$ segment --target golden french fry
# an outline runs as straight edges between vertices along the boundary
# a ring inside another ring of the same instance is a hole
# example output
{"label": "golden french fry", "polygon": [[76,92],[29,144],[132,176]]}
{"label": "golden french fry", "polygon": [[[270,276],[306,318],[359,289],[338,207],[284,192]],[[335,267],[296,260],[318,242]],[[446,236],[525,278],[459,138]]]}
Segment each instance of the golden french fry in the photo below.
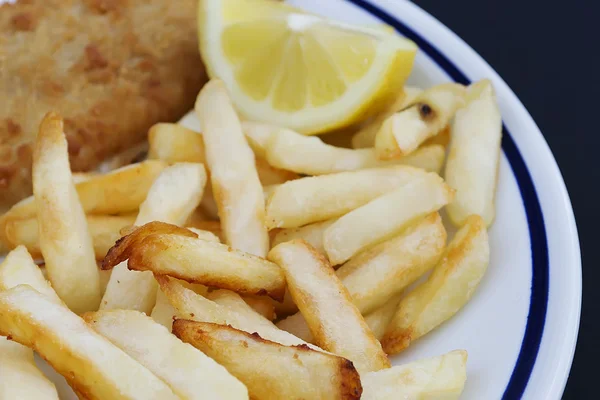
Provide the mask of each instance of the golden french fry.
{"label": "golden french fry", "polygon": [[[197,207],[201,199],[206,181],[206,173],[202,164],[186,163],[179,163],[166,168],[154,182],[140,208],[135,224],[139,226],[152,221],[161,221],[173,224],[184,224]],[[111,275],[109,283],[100,305],[100,309],[133,309],[150,314],[155,304],[158,287],[151,273],[147,272],[130,271],[124,263],[117,266]],[[103,267],[109,263],[105,258],[103,262]],[[196,235],[184,229],[185,234]],[[118,262],[124,262],[126,258],[121,257]],[[121,244],[121,249],[128,249],[125,245]]]}
{"label": "golden french fry", "polygon": [[458,84],[450,83],[436,86],[425,91],[415,98],[411,105],[399,112],[385,119],[376,135],[375,148],[377,155],[380,159],[388,159],[409,154],[415,150],[427,139],[436,135],[447,125],[457,109],[464,105],[465,88]]}
{"label": "golden french fry", "polygon": [[[392,297],[398,294],[435,265],[443,254],[447,236],[440,215],[435,213],[410,227],[397,236],[364,251],[355,256],[337,270],[336,274],[348,290],[353,302],[362,314],[366,315],[384,304]],[[296,314],[281,321],[277,324],[280,328],[292,333],[306,341],[312,341],[306,322],[301,314]],[[294,309],[290,309],[292,313],[298,309],[293,302]]]}
{"label": "golden french fry", "polygon": [[256,166],[259,179],[262,185],[265,186],[276,184],[280,184],[285,182],[299,178],[298,174],[287,170],[274,167],[265,160],[257,157],[256,160]]}
{"label": "golden french fry", "polygon": [[248,399],[248,393],[245,386],[222,366],[192,346],[180,340],[163,327],[144,314],[134,310],[112,310],[86,313],[83,317],[89,326],[165,382],[175,393],[183,399]]}
{"label": "golden french fry", "polygon": [[422,177],[414,180],[356,209],[341,217],[325,231],[323,238],[324,246],[328,257],[332,264],[340,264],[346,261],[354,255],[370,246],[383,241],[393,236],[405,228],[410,224],[439,209],[450,202],[453,196],[453,191],[436,173],[429,173]]}
{"label": "golden french fry", "polygon": [[416,97],[422,93],[422,89],[411,87],[405,87],[402,93],[399,93],[395,101],[383,112],[375,116],[364,124],[358,132],[356,132],[352,138],[352,147],[356,149],[374,147],[377,133],[384,121],[395,113],[400,111],[413,102]]}
{"label": "golden french fry", "polygon": [[[305,136],[293,131],[285,129],[272,136],[266,146],[266,159],[268,163],[278,168],[308,175],[320,175],[371,168],[384,167],[394,165],[410,165],[418,167],[429,167],[430,161],[424,164],[420,163],[423,157],[401,157],[385,160],[378,159],[374,148],[350,149],[335,147],[324,143],[320,138],[313,136]],[[436,160],[443,159],[443,149],[437,149]],[[435,162],[434,168],[441,168],[441,162]]]}
{"label": "golden french fry", "polygon": [[379,342],[370,330],[357,308],[353,305],[349,294],[325,258],[302,240],[296,240],[280,244],[270,251],[268,257],[279,265],[285,272],[289,291],[305,319],[315,339],[316,344],[326,350],[345,357],[353,361],[359,371],[374,371],[389,367],[390,363]]}
{"label": "golden french fry", "polygon": [[475,215],[468,218],[464,226],[458,231],[448,247],[439,265],[435,267],[428,279],[402,299],[382,341],[383,348],[389,354],[395,354],[407,348],[411,343],[429,332],[451,317],[457,312],[469,301],[483,276],[489,263],[489,243],[485,223],[481,217]]}
{"label": "golden french fry", "polygon": [[395,313],[398,305],[401,299],[401,295],[397,295],[389,299],[387,303],[364,316],[365,321],[377,339],[381,341],[385,333],[387,328]]}
{"label": "golden french fry", "polygon": [[[304,341],[289,333],[279,329],[270,321],[262,317],[253,311],[241,313],[230,308],[216,303],[204,297],[185,287],[174,278],[166,276],[156,276],[161,288],[173,306],[177,311],[179,317],[196,321],[209,322],[219,324],[230,325],[235,328],[251,333],[257,332],[264,338],[281,344],[290,346],[308,344]],[[313,349],[320,350],[317,346],[308,345]]]}
{"label": "golden french fry", "polygon": [[264,322],[264,319],[271,321],[252,308],[241,296],[236,293],[229,290],[220,289],[210,292],[207,296],[207,298],[220,305],[227,307],[232,310],[247,317],[249,320],[253,320],[260,324]]}
{"label": "golden french fry", "polygon": [[169,163],[186,162],[201,163],[205,163],[205,148],[203,138],[200,133],[187,128],[179,124],[169,123],[157,123],[151,127],[148,133],[149,148],[148,153],[148,158],[163,160]]}
{"label": "golden french fry", "polygon": [[11,251],[0,265],[0,290],[7,290],[20,285],[28,285],[57,303],[62,303],[62,301],[46,279],[40,269],[36,264],[24,246],[19,246]]}
{"label": "golden french fry", "polygon": [[264,317],[270,321],[273,321],[277,316],[274,303],[278,303],[266,296],[246,295],[241,297],[253,310]]}
{"label": "golden french fry", "polygon": [[203,230],[191,227],[189,227],[185,229],[187,229],[196,234],[198,238],[206,241],[220,243],[220,241],[219,237],[210,231],[206,230]]}
{"label": "golden french fry", "polygon": [[204,87],[198,96],[195,106],[195,110],[201,123],[206,150],[206,158],[211,174],[212,187],[227,243],[234,248],[262,257],[269,251],[269,239],[264,220],[265,211],[263,190],[256,169],[254,155],[245,139],[240,122],[234,110],[223,82],[219,80],[211,80]]}
{"label": "golden french fry", "polygon": [[305,346],[286,346],[264,339],[257,334],[251,334],[228,326],[184,320],[176,320],[172,331],[183,341],[191,344],[224,366],[247,386],[251,398],[268,400],[283,399],[359,399],[362,391],[359,374],[350,361],[334,355],[313,350]]}
{"label": "golden french fry", "polygon": [[[89,215],[86,217],[89,230],[91,235],[96,259],[100,260],[103,259],[107,252],[121,236],[120,229],[134,224],[134,217],[128,216]],[[6,238],[10,248],[14,248],[19,245],[24,245],[32,256],[38,258],[42,257],[39,240],[39,225],[36,217],[33,218],[12,220],[7,223],[5,229]]]}
{"label": "golden french fry", "polygon": [[273,188],[267,202],[267,216],[266,223],[269,229],[280,228],[292,228],[341,216],[356,208],[361,206],[380,196],[427,174],[424,170],[406,166],[393,166],[391,167],[352,171],[313,177],[308,177],[286,182]]}
{"label": "golden french fry", "polygon": [[163,291],[159,288],[157,292],[156,302],[151,314],[151,318],[158,323],[162,325],[167,328],[170,332],[172,328],[173,321],[177,314],[176,310],[171,304],[166,296]]}
{"label": "golden french fry", "polygon": [[451,221],[457,226],[461,226],[469,215],[474,214],[481,215],[488,226],[493,222],[495,214],[494,200],[501,150],[502,122],[493,87],[489,80],[483,80],[468,87],[467,106],[457,112],[452,125],[452,139],[450,147],[448,162],[445,171],[446,182],[457,191],[454,201],[448,205],[447,211]]}
{"label": "golden french fry", "polygon": [[128,400],[132,399],[149,400],[179,399],[168,386],[157,377],[107,340],[87,326],[83,320],[63,305],[56,302],[26,285],[21,285],[6,291],[0,292],[0,334],[11,337],[15,341],[35,350],[59,373],[65,377],[70,386],[89,399],[117,399]]}
{"label": "golden french fry", "polygon": [[[33,153],[32,176],[34,198],[38,215],[40,248],[44,258],[50,281],[61,299],[77,313],[97,309],[100,299],[100,291],[99,276],[92,241],[83,209],[74,186],[70,169],[67,143],[63,130],[63,121],[56,113],[48,113],[41,122]],[[90,181],[80,183],[84,185]]]}
{"label": "golden french fry", "polygon": [[323,235],[326,229],[337,220],[333,219],[321,222],[317,222],[297,228],[282,229],[276,234],[272,242],[272,248],[279,244],[296,239],[301,239],[305,241],[318,251],[325,255],[325,250],[323,246]]}
{"label": "golden french fry", "polygon": [[58,394],[54,385],[37,367],[34,360],[34,354],[32,350],[18,343],[10,341],[6,337],[0,336],[0,399],[7,400],[13,399],[58,400]]}
{"label": "golden french fry", "polygon": [[247,294],[265,294],[275,299],[282,300],[285,290],[285,279],[283,273],[279,267],[273,263],[259,257],[233,249],[226,245],[195,238],[178,235],[162,234],[153,234],[134,244],[127,250],[129,269],[139,271],[151,271],[159,275],[169,275],[189,282],[227,289]]}
{"label": "golden french fry", "polygon": [[389,369],[365,374],[361,376],[363,388],[362,400],[426,399],[458,400],[463,390],[467,378],[466,373],[467,352],[463,350],[456,350],[441,356],[418,360],[408,364],[395,366]]}
{"label": "golden french fry", "polygon": [[125,213],[137,210],[145,199],[154,181],[167,165],[164,161],[154,160],[149,160],[120,168],[105,174],[99,174],[76,185],[77,193],[86,214],[104,214],[108,215]]}
{"label": "golden french fry", "polygon": [[257,157],[264,159],[266,156],[266,147],[268,142],[273,135],[278,133],[282,128],[275,125],[265,123],[250,121],[242,121],[241,126],[248,143]]}
{"label": "golden french fry", "polygon": [[189,226],[193,228],[202,230],[207,231],[212,233],[219,238],[222,243],[224,240],[223,234],[220,223],[219,221],[193,221],[189,225],[186,222],[186,226]]}
{"label": "golden french fry", "polygon": [[109,172],[128,165],[139,162],[144,161],[147,157],[149,146],[147,141],[143,141],[111,157],[99,165],[98,171],[103,172]]}

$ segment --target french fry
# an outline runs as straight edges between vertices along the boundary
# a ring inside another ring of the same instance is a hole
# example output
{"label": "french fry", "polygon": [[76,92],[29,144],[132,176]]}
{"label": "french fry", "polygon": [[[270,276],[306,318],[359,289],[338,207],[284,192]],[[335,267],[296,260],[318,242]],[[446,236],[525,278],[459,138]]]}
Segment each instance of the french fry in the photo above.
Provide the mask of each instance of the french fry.
{"label": "french fry", "polygon": [[[142,225],[152,221],[161,221],[176,224],[183,224],[197,207],[201,199],[206,181],[206,173],[202,164],[186,163],[178,163],[165,169],[154,182],[139,210],[135,225]],[[100,305],[100,309],[131,309],[140,311],[150,314],[155,304],[158,287],[151,273],[127,270],[127,265],[123,263],[114,269]],[[184,229],[183,231],[195,236],[195,234]],[[118,262],[124,262],[127,258],[121,258]],[[103,267],[107,262],[106,258],[103,262]],[[122,244],[120,248],[128,248]]]}
{"label": "french fry", "polygon": [[[88,226],[92,239],[95,256],[97,260],[103,259],[107,252],[121,236],[119,232],[123,228],[134,224],[134,217],[126,216],[88,215],[86,217]],[[42,258],[39,240],[39,225],[36,217],[25,219],[17,219],[7,222],[5,229],[6,239],[10,248],[14,248],[19,245],[24,245],[32,256],[36,258]]]}
{"label": "french fry", "polygon": [[[305,136],[293,131],[285,129],[280,131],[271,137],[267,144],[266,151],[266,159],[269,164],[282,169],[309,175],[321,175],[370,168],[384,167],[394,165],[409,165],[425,169],[431,166],[430,156],[424,157],[420,155],[416,157],[399,157],[392,159],[380,160],[377,156],[374,148],[350,149],[335,147],[324,143],[320,138],[313,136]],[[443,149],[437,147],[433,167],[439,170],[441,164],[438,160],[443,159],[444,153]]]}
{"label": "french fry", "polygon": [[[98,269],[96,264],[94,251],[83,208],[77,195],[70,170],[68,150],[61,117],[54,113],[48,113],[42,121],[34,147],[32,170],[33,191],[38,215],[40,248],[43,255],[50,280],[59,297],[75,312],[81,312],[97,309],[100,299],[100,289]],[[83,186],[90,181],[81,182]]]}
{"label": "french fry", "polygon": [[382,306],[364,316],[365,321],[377,339],[381,341],[389,324],[394,316],[398,305],[401,299],[401,295],[396,295],[389,300]]}
{"label": "french fry", "polygon": [[494,200],[501,150],[502,122],[493,87],[489,80],[483,80],[468,87],[467,106],[457,112],[452,125],[452,139],[450,147],[449,156],[445,171],[445,177],[449,185],[457,190],[456,198],[447,208],[449,219],[457,226],[462,226],[469,215],[476,214],[481,215],[488,226],[493,222],[495,214]]}
{"label": "french fry", "polygon": [[383,241],[393,236],[415,221],[417,221],[426,215],[436,211],[451,201],[453,196],[453,190],[436,174],[430,173],[425,176],[416,179],[356,209],[341,217],[325,231],[323,238],[324,246],[328,257],[332,264],[340,264],[346,261],[354,255],[370,246]]}
{"label": "french fry", "polygon": [[[337,270],[336,274],[348,290],[353,302],[364,316],[384,305],[390,298],[398,294],[429,270],[438,262],[443,254],[447,236],[439,214],[434,213],[396,236],[356,255]],[[296,314],[281,321],[277,324],[280,328],[292,333],[306,341],[312,341],[305,321],[301,314]]]}
{"label": "french fry", "polygon": [[163,291],[159,288],[157,292],[156,302],[151,314],[151,318],[158,323],[162,325],[167,328],[170,332],[172,328],[173,321],[177,314],[176,310],[171,304],[166,296]]}
{"label": "french fry", "polygon": [[359,131],[354,134],[352,138],[352,147],[356,149],[374,147],[375,143],[375,138],[377,133],[384,121],[395,113],[403,109],[414,101],[415,98],[422,93],[422,89],[411,87],[405,87],[402,93],[399,94],[397,98],[386,111],[375,116],[364,124]]}
{"label": "french fry", "polygon": [[169,163],[187,162],[198,163],[205,163],[205,147],[203,138],[201,133],[189,129],[179,124],[169,123],[157,123],[151,127],[148,133],[149,148],[148,155],[148,159],[157,159],[165,161]]}
{"label": "french fry", "polygon": [[395,354],[407,348],[411,343],[429,332],[450,318],[464,306],[472,296],[487,268],[489,261],[489,243],[485,223],[481,217],[475,215],[468,218],[464,226],[458,231],[448,247],[439,265],[435,267],[428,279],[402,299],[392,321],[389,325],[382,341],[383,348],[389,354]]}
{"label": "french fry", "polygon": [[389,117],[384,121],[376,135],[375,142],[375,148],[378,158],[385,160],[409,154],[418,148],[423,142],[439,133],[449,122],[458,108],[463,107],[465,90],[462,85],[451,83],[436,86],[421,93],[408,107]]}
{"label": "french fry", "polygon": [[202,127],[206,151],[206,158],[211,174],[212,186],[227,244],[235,248],[261,257],[265,256],[269,248],[269,238],[264,222],[265,211],[263,190],[256,169],[254,155],[245,139],[240,122],[234,110],[223,82],[219,80],[212,80],[203,87],[194,106]]}
{"label": "french fry", "polygon": [[273,188],[267,202],[267,215],[266,224],[269,229],[280,228],[293,228],[341,216],[396,188],[426,175],[425,171],[407,166],[394,166],[390,167],[344,172],[314,177],[307,177],[287,182]]}
{"label": "french fry", "polygon": [[273,321],[277,316],[274,303],[278,303],[266,296],[245,295],[241,297],[253,310],[264,317],[270,321]]}
{"label": "french fry", "polygon": [[259,179],[262,185],[265,186],[276,184],[280,184],[291,180],[299,178],[299,175],[294,172],[289,171],[284,169],[277,168],[269,163],[265,160],[257,157],[256,160],[256,166]]}
{"label": "french fry", "polygon": [[251,398],[268,400],[283,399],[359,399],[362,391],[359,374],[350,361],[337,356],[313,350],[305,346],[286,346],[264,339],[258,334],[250,334],[228,326],[184,320],[176,320],[172,331],[183,341],[191,344],[224,366],[247,386]]}
{"label": "french fry", "polygon": [[324,349],[352,360],[359,371],[374,371],[389,367],[390,363],[380,344],[368,327],[357,308],[353,305],[349,294],[325,258],[302,240],[295,240],[278,245],[270,251],[268,257],[279,265],[285,272],[289,291],[305,319],[317,345]]}
{"label": "french fry", "polygon": [[325,250],[323,246],[323,235],[326,229],[337,220],[332,219],[321,222],[317,222],[297,228],[293,228],[283,229],[276,234],[272,243],[272,248],[279,244],[296,239],[301,239],[305,241],[318,251],[325,255]]}
{"label": "french fry", "polygon": [[229,290],[220,289],[210,292],[206,297],[218,304],[229,308],[237,313],[242,314],[250,320],[254,320],[258,323],[263,323],[265,319],[270,320],[256,311],[238,294]]}
{"label": "french fry", "polygon": [[24,246],[19,246],[11,251],[0,265],[0,291],[7,290],[20,285],[27,285],[46,296],[53,301],[62,305],[62,301],[46,279],[40,269],[36,264]]}
{"label": "french fry", "polygon": [[233,290],[245,294],[266,294],[277,300],[283,299],[285,288],[285,279],[283,273],[279,267],[273,263],[247,253],[232,249],[226,245],[195,238],[178,235],[162,234],[153,234],[136,243],[126,250],[128,257],[128,268],[137,271],[151,271],[159,275],[169,275],[189,282],[204,284],[210,286]]}
{"label": "french fry", "polygon": [[278,133],[282,128],[275,125],[265,123],[250,121],[243,121],[241,124],[243,131],[248,143],[257,157],[258,158],[266,159],[266,149],[268,142],[273,135]]}
{"label": "french fry", "polygon": [[191,227],[189,227],[185,229],[187,229],[196,234],[198,238],[206,241],[220,243],[220,241],[219,237],[210,231],[206,230],[203,230]]}
{"label": "french fry", "polygon": [[145,199],[154,181],[167,165],[163,162],[158,160],[149,160],[120,168],[105,174],[100,174],[77,184],[76,189],[81,203],[86,214],[104,214],[108,215],[125,213],[137,210]]}
{"label": "french fry", "polygon": [[[204,297],[185,287],[174,278],[166,276],[156,276],[161,288],[173,306],[177,311],[178,317],[203,322],[209,322],[217,324],[230,325],[235,328],[251,333],[257,332],[264,338],[281,344],[290,346],[308,344],[304,341],[289,333],[279,329],[270,321],[255,314],[237,312],[228,307],[216,303]],[[309,345],[309,347],[316,350],[320,350],[318,347]]]}
{"label": "french fry", "polygon": [[194,221],[190,224],[186,223],[186,226],[189,226],[193,228],[202,230],[207,231],[212,233],[219,238],[222,243],[224,240],[223,234],[220,223],[219,221]]}
{"label": "french fry", "polygon": [[87,313],[83,317],[89,326],[165,382],[173,391],[177,395],[184,399],[248,399],[248,392],[245,386],[222,366],[189,344],[183,342],[149,317],[137,311],[127,310],[112,310]]}
{"label": "french fry", "polygon": [[26,285],[21,285],[6,291],[0,292],[0,334],[11,337],[15,341],[35,350],[59,373],[65,377],[70,386],[87,399],[123,399],[158,400],[178,398],[165,383],[110,342],[87,326],[83,320],[63,305],[56,302]]}
{"label": "french fry", "polygon": [[0,336],[0,399],[7,400],[13,399],[50,400],[59,400],[58,394],[54,385],[37,367],[34,360],[34,354],[32,350],[20,344],[7,340],[6,337]]}
{"label": "french fry", "polygon": [[407,364],[395,366],[389,369],[365,374],[361,376],[363,388],[362,399],[367,400],[425,399],[435,399],[458,400],[463,390],[467,378],[466,373],[467,352],[463,350],[456,350],[441,356],[423,359]]}

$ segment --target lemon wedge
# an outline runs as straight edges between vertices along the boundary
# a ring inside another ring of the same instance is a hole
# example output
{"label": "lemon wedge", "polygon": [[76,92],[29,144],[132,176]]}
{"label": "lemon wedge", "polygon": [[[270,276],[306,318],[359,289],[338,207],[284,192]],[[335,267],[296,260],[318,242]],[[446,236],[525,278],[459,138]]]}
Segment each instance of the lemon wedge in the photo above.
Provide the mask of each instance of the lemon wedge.
{"label": "lemon wedge", "polygon": [[364,119],[384,109],[401,89],[412,68],[417,48],[415,44],[387,29],[355,26],[310,14],[283,3],[270,0],[200,0],[198,14],[200,50],[210,76],[224,80],[236,107],[244,118],[271,123],[290,128],[306,134],[316,134],[343,127]]}

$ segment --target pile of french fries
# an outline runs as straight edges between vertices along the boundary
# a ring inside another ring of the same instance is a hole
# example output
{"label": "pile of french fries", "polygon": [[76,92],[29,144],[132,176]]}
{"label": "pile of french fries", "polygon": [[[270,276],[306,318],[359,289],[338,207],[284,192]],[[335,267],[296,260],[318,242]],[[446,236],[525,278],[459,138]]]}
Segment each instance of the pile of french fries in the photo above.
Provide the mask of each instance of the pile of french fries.
{"label": "pile of french fries", "polygon": [[[388,355],[396,355],[455,315],[472,297],[489,264],[488,228],[494,218],[494,194],[500,153],[501,119],[491,83],[485,79],[468,87],[450,83],[423,90],[407,88],[386,112],[363,123],[351,138],[351,147],[337,147],[318,137],[303,136],[288,129],[239,119],[222,82],[213,79],[199,93],[195,107],[202,133],[174,124],[156,124],[149,132],[145,159],[131,164],[131,151],[110,165],[117,168],[103,173],[71,173],[61,116],[49,112],[41,124],[33,155],[33,194],[0,217],[0,242],[10,250],[0,268],[0,399],[58,399],[55,387],[34,365],[34,350],[65,378],[80,399],[457,399],[466,381],[466,351],[460,350],[392,368]],[[458,229],[450,240],[442,219],[442,210]]]}

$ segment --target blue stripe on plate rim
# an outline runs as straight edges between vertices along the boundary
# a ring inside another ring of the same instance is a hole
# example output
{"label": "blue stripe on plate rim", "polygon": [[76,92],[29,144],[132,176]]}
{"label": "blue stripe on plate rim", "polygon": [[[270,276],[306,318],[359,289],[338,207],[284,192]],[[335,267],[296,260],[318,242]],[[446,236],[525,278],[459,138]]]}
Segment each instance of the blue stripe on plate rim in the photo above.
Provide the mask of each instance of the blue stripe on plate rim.
{"label": "blue stripe on plate rim", "polygon": [[[508,160],[518,185],[527,217],[531,247],[532,267],[532,277],[529,309],[525,331],[518,357],[509,381],[502,398],[504,400],[521,398],[526,388],[536,360],[543,334],[548,303],[549,281],[549,261],[546,232],[543,215],[533,181],[524,161],[508,129],[503,125],[502,149]],[[411,40],[456,82],[466,85],[472,83],[463,72],[456,66],[439,50],[432,44],[397,18],[365,0],[347,0],[387,24],[393,27],[400,33]]]}

